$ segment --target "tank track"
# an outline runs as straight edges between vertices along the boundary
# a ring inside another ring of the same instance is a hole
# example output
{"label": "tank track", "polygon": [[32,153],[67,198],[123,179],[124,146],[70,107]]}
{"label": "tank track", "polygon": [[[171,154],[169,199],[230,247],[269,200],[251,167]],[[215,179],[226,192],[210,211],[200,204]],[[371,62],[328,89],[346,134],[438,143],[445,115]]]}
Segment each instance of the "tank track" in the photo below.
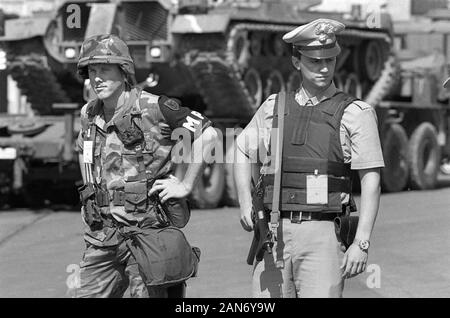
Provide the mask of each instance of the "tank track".
{"label": "tank track", "polygon": [[[220,51],[205,51],[192,49],[186,53],[184,62],[189,68],[199,90],[209,110],[206,114],[212,114],[216,117],[233,117],[238,118],[251,117],[256,110],[253,99],[244,82],[244,68],[249,66],[249,61],[253,57],[248,57],[243,61],[236,57],[234,50],[239,34],[250,32],[285,33],[295,28],[295,25],[278,25],[251,23],[237,23],[231,26],[226,41],[226,47]],[[394,83],[395,58],[391,56],[384,61],[382,75],[373,84],[363,99],[374,106],[387,94]],[[389,35],[379,32],[350,29],[344,31],[343,36],[352,37],[360,37],[364,39],[382,39],[386,42],[390,43]],[[284,58],[290,59],[290,54]]]}

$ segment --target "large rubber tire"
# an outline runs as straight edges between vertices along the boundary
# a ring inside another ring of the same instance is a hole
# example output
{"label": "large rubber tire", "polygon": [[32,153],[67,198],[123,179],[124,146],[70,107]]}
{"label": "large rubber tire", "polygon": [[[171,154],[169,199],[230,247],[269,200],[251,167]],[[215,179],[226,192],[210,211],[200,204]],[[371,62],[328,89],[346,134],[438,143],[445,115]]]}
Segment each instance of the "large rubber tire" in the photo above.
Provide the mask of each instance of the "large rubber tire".
{"label": "large rubber tire", "polygon": [[35,53],[30,53],[29,55],[15,56],[9,67],[9,71],[13,79],[17,82],[22,94],[26,95],[27,99],[34,111],[41,115],[48,115],[53,113],[52,106],[53,103],[60,103],[69,102],[70,100],[62,88],[56,77],[46,65],[46,57]]}
{"label": "large rubber tire", "polygon": [[431,123],[425,122],[420,125],[416,128],[411,136],[409,143],[409,162],[411,173],[411,188],[416,189],[431,189],[435,187],[437,182],[437,176],[440,166],[440,157],[441,153],[437,138],[437,131]]}
{"label": "large rubber tire", "polygon": [[[193,207],[202,209],[213,208],[217,207],[221,201],[225,187],[225,163],[213,163],[207,165],[198,181],[190,196],[190,202]],[[181,180],[183,179],[187,169],[187,163],[177,164],[176,166],[174,174],[177,178]],[[219,147],[223,146],[221,141]]]}
{"label": "large rubber tire", "polygon": [[203,175],[199,177],[199,180],[191,195],[194,206],[201,209],[209,209],[216,208],[219,204],[222,198],[225,186],[225,171],[223,163],[214,163],[207,166],[203,172]]}
{"label": "large rubber tire", "polygon": [[[238,200],[237,191],[235,182],[233,164],[235,161],[234,150],[235,152],[235,145],[234,141],[232,145],[227,145],[226,154],[227,161],[225,164],[225,188],[223,197],[223,201],[224,205],[234,207],[239,205]],[[232,161],[228,161],[229,159],[233,159]]]}
{"label": "large rubber tire", "polygon": [[388,128],[383,141],[383,151],[385,162],[385,168],[382,169],[382,187],[385,192],[395,192],[402,191],[407,186],[409,178],[409,165],[407,157],[408,155],[408,137],[403,127],[398,124],[393,124]]}

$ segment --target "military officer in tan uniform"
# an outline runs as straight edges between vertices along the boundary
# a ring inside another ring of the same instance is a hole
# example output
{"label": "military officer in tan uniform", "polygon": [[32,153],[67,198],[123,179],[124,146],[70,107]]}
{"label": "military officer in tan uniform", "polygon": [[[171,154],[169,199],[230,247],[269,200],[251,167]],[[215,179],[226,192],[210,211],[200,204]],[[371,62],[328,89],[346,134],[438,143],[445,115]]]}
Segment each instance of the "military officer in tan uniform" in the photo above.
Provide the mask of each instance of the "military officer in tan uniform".
{"label": "military officer in tan uniform", "polygon": [[[342,297],[344,278],[349,278],[364,272],[367,264],[369,244],[379,206],[380,192],[380,170],[384,165],[377,126],[376,113],[371,105],[339,91],[333,82],[336,60],[341,50],[335,36],[346,27],[341,22],[327,19],[318,19],[295,29],[283,36],[283,40],[293,46],[292,65],[302,74],[303,82],[295,92],[287,92],[285,114],[279,228],[280,232],[271,253],[266,253],[262,261],[256,263],[253,273],[253,297]],[[274,108],[280,94],[270,96],[261,106],[245,129],[237,138],[237,161],[235,168],[240,207],[240,217],[243,228],[248,231],[253,230],[251,191],[251,163],[260,154],[269,151],[271,131],[276,118]],[[361,181],[361,192],[360,217],[354,241],[347,249],[337,237],[333,220],[350,204],[351,190],[351,170],[357,170]],[[312,173],[324,176],[328,189],[323,189],[326,199],[308,196],[306,185]],[[266,210],[270,212],[273,195],[273,185],[264,183],[264,202]],[[257,159],[261,164],[261,175],[268,173],[268,156]]]}

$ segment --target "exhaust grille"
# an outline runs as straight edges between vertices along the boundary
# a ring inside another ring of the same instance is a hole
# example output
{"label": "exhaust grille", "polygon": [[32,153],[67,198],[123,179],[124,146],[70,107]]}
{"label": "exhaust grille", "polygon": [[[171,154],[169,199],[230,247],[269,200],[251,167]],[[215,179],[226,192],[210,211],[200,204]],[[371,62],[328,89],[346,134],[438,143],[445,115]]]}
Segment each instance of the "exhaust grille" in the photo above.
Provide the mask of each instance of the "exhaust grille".
{"label": "exhaust grille", "polygon": [[123,27],[122,33],[125,41],[157,40],[166,40],[168,33],[167,27],[168,11],[163,8],[158,2],[143,3],[137,2],[122,3],[121,8],[124,20],[122,25]]}

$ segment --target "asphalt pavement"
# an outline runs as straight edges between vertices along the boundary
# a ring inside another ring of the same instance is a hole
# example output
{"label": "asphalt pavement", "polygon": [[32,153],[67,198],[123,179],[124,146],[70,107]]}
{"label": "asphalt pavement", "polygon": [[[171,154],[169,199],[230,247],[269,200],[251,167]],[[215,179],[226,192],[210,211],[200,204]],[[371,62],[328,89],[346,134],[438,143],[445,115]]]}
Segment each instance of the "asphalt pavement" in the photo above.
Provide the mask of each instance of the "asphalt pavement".
{"label": "asphalt pavement", "polygon": [[[439,189],[427,191],[409,191],[382,195],[380,208],[371,242],[368,271],[345,282],[344,297],[368,298],[389,297],[450,297],[450,207],[450,181],[444,178]],[[41,210],[37,211],[23,210],[0,211],[0,297],[67,297],[67,284],[83,254],[82,223],[78,212]],[[251,266],[246,264],[246,258],[252,235],[240,227],[237,208],[222,208],[211,210],[194,210],[190,221],[184,231],[191,244],[200,248],[202,253],[198,277],[188,280],[187,297],[238,298],[251,298]]]}

